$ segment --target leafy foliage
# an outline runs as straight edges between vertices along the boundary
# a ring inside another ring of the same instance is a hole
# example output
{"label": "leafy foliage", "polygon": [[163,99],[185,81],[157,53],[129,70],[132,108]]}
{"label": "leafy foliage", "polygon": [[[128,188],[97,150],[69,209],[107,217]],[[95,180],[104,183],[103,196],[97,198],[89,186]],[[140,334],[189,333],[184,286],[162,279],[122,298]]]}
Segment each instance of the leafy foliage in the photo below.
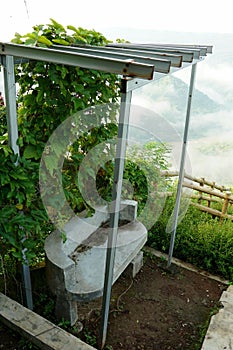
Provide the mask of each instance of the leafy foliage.
{"label": "leafy foliage", "polygon": [[[174,256],[183,260],[191,263],[214,274],[220,275],[229,280],[233,281],[233,270],[232,266],[233,252],[233,224],[229,219],[222,222],[217,218],[213,218],[209,214],[202,212],[197,208],[190,205],[186,214],[177,228],[176,238],[174,248]],[[159,219],[149,233],[149,239],[148,244],[153,247],[162,251],[168,252],[170,241],[170,233],[166,233],[166,226],[175,204],[175,195],[172,197],[168,198],[162,214]]]}
{"label": "leafy foliage", "polygon": [[0,161],[2,165],[1,169],[0,182],[1,189],[0,196],[0,230],[1,238],[0,243],[1,251],[4,252],[8,247],[8,252],[18,259],[23,259],[23,250],[27,247],[27,258],[29,261],[34,258],[42,247],[43,241],[43,234],[47,233],[50,226],[46,225],[47,216],[44,210],[38,194],[38,182],[37,175],[38,165],[30,160],[23,158],[17,159],[17,157],[7,145],[3,141],[0,147]]}
{"label": "leafy foliage", "polygon": [[[78,67],[73,67],[40,61],[31,61],[24,63],[17,67],[17,81],[20,87],[19,95],[18,99],[19,107],[18,113],[19,117],[20,145],[24,152],[24,157],[39,159],[44,148],[44,144],[55,129],[69,116],[76,112],[93,105],[116,102],[119,94],[119,88],[118,79],[116,75],[93,70],[89,70]],[[23,36],[17,34],[13,42],[44,47],[51,46],[55,44],[64,45],[84,44],[95,45],[104,45],[109,41],[101,34],[97,32],[71,26],[67,26],[68,31],[60,24],[51,19],[52,23],[47,25],[38,25],[33,27],[34,31]]]}
{"label": "leafy foliage", "polygon": [[[16,68],[16,80],[19,85],[17,104],[18,104],[18,113],[20,158],[18,158],[7,145],[6,113],[3,106],[0,110],[0,129],[1,133],[0,144],[0,160],[2,165],[0,175],[1,192],[0,197],[0,241],[1,251],[6,251],[19,260],[30,263],[43,251],[43,241],[52,228],[40,198],[39,187],[39,164],[42,152],[48,139],[53,132],[69,115],[93,105],[116,102],[119,95],[118,77],[113,74],[108,74],[97,71],[39,61],[31,61],[19,64]],[[33,26],[33,32],[25,35],[15,34],[14,43],[44,47],[49,47],[54,44],[63,45],[79,44],[104,45],[109,41],[101,34],[95,31],[71,26],[64,27],[52,19],[50,24]],[[89,140],[89,148],[104,137],[95,130],[79,140],[78,145],[72,147],[80,152],[72,155],[72,159],[76,161],[71,166],[76,171],[87,149],[87,140]],[[70,174],[68,170],[64,178],[65,190],[70,201],[77,210],[83,210],[84,200],[73,190],[69,180]],[[116,128],[109,127],[105,124],[102,129],[103,133],[116,133]]]}
{"label": "leafy foliage", "polygon": [[0,106],[0,135],[4,135],[7,131],[7,127],[6,114],[6,110],[5,106]]}
{"label": "leafy foliage", "polygon": [[[167,170],[169,165],[167,158],[170,151],[169,147],[165,144],[157,142],[149,142],[142,145],[135,144],[127,148],[125,167],[123,176],[125,181],[123,185],[122,196],[127,199],[132,198],[138,202],[138,216],[144,207],[149,195],[153,197],[153,193],[163,192],[169,190],[169,182],[165,178],[161,176],[160,170]],[[97,189],[101,196],[107,200],[111,200],[111,193],[113,178],[114,163],[112,161],[105,164],[105,168],[100,168],[101,177],[97,178]],[[154,201],[154,205],[156,205],[156,201]]]}

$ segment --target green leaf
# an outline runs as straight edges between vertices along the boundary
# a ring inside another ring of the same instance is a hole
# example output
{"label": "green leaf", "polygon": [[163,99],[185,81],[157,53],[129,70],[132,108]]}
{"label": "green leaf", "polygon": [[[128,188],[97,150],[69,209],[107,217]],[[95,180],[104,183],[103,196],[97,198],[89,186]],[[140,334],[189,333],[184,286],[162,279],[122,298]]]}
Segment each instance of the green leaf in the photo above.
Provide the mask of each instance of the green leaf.
{"label": "green leaf", "polygon": [[26,147],[24,151],[24,155],[23,153],[24,158],[29,159],[33,159],[31,158],[38,159],[39,159],[41,155],[40,154],[36,146],[30,145],[26,146]]}
{"label": "green leaf", "polygon": [[62,241],[64,244],[67,240],[67,237],[65,232],[61,232]]}
{"label": "green leaf", "polygon": [[9,154],[12,154],[12,152],[10,148],[6,145],[0,145],[0,151],[2,149],[4,153],[5,157],[8,157]]}
{"label": "green leaf", "polygon": [[73,31],[78,34],[79,32],[79,30],[75,27],[71,25],[68,25],[67,28],[68,29]]}
{"label": "green leaf", "polygon": [[87,42],[88,41],[81,36],[77,34],[74,36],[77,42],[84,43],[86,44]]}
{"label": "green leaf", "polygon": [[30,38],[26,40],[25,43],[27,45],[31,45],[35,46],[37,42],[37,40],[32,38]]}
{"label": "green leaf", "polygon": [[28,38],[36,40],[38,39],[38,33],[34,32],[32,33],[28,33],[21,37],[25,38]]}
{"label": "green leaf", "polygon": [[39,36],[38,38],[38,42],[45,44],[47,46],[51,46],[52,44],[52,42],[44,36]]}
{"label": "green leaf", "polygon": [[67,41],[63,39],[53,39],[52,41],[55,43],[62,45],[69,45],[71,44]]}
{"label": "green leaf", "polygon": [[21,41],[22,36],[17,32],[15,34],[15,38],[10,41],[17,44],[22,44],[22,39]]}
{"label": "green leaf", "polygon": [[15,172],[11,172],[10,175],[12,177],[17,180],[28,180],[28,178],[26,174],[24,173],[25,174],[21,173],[23,174],[17,172],[16,170]]}
{"label": "green leaf", "polygon": [[53,19],[51,17],[50,20],[52,23],[55,29],[59,29],[64,32],[65,32],[65,28],[59,23]]}

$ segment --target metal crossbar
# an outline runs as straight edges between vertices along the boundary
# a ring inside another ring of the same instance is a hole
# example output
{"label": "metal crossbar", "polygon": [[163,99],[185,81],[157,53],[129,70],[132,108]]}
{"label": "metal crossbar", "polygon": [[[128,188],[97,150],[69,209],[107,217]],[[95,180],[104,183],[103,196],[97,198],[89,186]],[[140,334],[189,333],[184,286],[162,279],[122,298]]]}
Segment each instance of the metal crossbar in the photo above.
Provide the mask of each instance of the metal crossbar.
{"label": "metal crossbar", "polygon": [[68,47],[70,48],[59,46],[61,45],[52,46],[53,49],[59,50],[63,50],[67,52],[74,52],[86,55],[90,55],[96,57],[104,57],[114,59],[125,60],[129,60],[140,63],[149,64],[154,66],[154,71],[167,74],[170,70],[171,62],[172,61],[165,57],[161,58],[162,57],[153,57],[153,55],[141,55],[136,52],[127,53],[123,50],[119,51],[119,50],[114,52],[113,50],[101,49],[95,48],[97,49],[87,48],[74,46]]}
{"label": "metal crossbar", "polygon": [[78,66],[83,68],[92,69],[133,77],[137,77],[150,80],[153,79],[154,67],[152,64],[148,64],[136,62],[131,59],[126,60],[107,57],[103,55],[102,57],[61,50],[57,50],[48,48],[34,47],[24,45],[20,45],[7,43],[0,43],[0,55],[21,57],[35,60],[46,61],[55,63],[60,64],[64,64],[72,66]]}
{"label": "metal crossbar", "polygon": [[[68,49],[75,51],[77,48],[80,52],[82,51],[88,53],[102,53],[112,55],[118,54],[130,56],[131,58],[136,57],[136,58],[141,57],[148,59],[148,58],[152,59],[161,60],[166,60],[170,61],[171,65],[172,66],[177,67],[181,67],[182,63],[182,56],[180,55],[160,53],[152,51],[149,51],[145,53],[145,51],[141,50],[137,50],[122,48],[114,47],[102,46],[104,47],[99,46],[85,45],[73,45]],[[53,48],[57,48],[62,49],[62,45],[54,45]]]}
{"label": "metal crossbar", "polygon": [[159,50],[163,52],[168,52],[170,51],[183,53],[192,52],[194,56],[194,58],[198,58],[201,56],[205,56],[209,53],[212,53],[213,46],[207,45],[185,45],[165,44],[141,44],[121,43],[116,43],[112,44],[112,43],[107,45],[110,47],[114,47],[129,48],[148,50],[155,50],[155,51]]}

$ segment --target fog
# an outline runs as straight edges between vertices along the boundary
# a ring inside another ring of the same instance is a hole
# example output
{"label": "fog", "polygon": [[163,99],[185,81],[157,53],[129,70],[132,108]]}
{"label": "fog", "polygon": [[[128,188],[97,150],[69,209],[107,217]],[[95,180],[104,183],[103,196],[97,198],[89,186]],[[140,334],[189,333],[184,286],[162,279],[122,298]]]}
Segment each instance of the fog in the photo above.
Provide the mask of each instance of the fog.
{"label": "fog", "polygon": [[[220,185],[233,186],[233,105],[232,101],[233,93],[233,85],[230,79],[233,75],[225,77],[221,79],[222,74],[227,74],[225,68],[214,76],[214,68],[209,68],[205,77],[201,76],[201,81],[197,77],[198,82],[197,87],[211,99],[218,103],[218,111],[210,113],[207,111],[200,113],[191,112],[187,153],[187,156],[192,166],[185,170],[192,175],[199,177],[204,177],[211,181],[214,181]],[[175,106],[176,102],[175,97],[165,96],[173,88],[167,87],[165,95],[161,93],[161,97],[155,94],[158,100],[153,100],[149,94],[142,90],[142,94],[137,93],[134,99],[134,103],[148,108],[156,112],[170,124],[176,131],[180,138],[179,142],[167,141],[172,147],[177,149],[181,152],[186,111],[185,107],[180,116]],[[148,124],[153,130],[153,125],[157,128],[156,122],[152,120]],[[172,167],[178,170],[177,161],[172,163]],[[205,78],[210,80],[209,85]],[[233,71],[229,69],[229,75]],[[187,101],[187,90],[185,96]],[[175,119],[170,117],[175,115]],[[162,141],[166,141],[166,136]],[[193,99],[195,101],[195,92]]]}

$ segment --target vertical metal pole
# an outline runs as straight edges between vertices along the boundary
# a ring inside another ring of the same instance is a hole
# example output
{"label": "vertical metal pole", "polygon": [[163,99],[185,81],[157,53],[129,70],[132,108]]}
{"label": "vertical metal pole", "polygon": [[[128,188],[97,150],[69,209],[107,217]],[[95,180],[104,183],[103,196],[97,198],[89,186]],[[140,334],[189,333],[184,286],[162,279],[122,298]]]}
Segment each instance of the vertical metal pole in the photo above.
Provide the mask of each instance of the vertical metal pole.
{"label": "vertical metal pole", "polygon": [[191,108],[193,93],[195,79],[196,73],[196,68],[197,64],[196,63],[192,65],[192,66],[190,82],[188,100],[187,106],[185,126],[184,131],[181,158],[179,175],[178,184],[176,197],[176,201],[174,211],[174,216],[172,230],[169,250],[168,263],[168,267],[170,267],[172,259],[175,239],[178,221],[179,211],[182,192],[182,187],[184,176],[185,162],[187,146],[187,143],[189,127]]}
{"label": "vertical metal pole", "polygon": [[19,155],[19,148],[17,144],[18,136],[18,125],[17,121],[16,102],[16,90],[14,70],[14,60],[13,56],[4,56],[3,59],[4,85],[5,93],[5,97],[7,116],[8,137],[10,146],[13,150],[15,154]]}
{"label": "vertical metal pole", "polygon": [[[14,69],[14,56],[4,56],[3,59],[4,84],[5,96],[6,107],[7,113],[7,121],[9,146],[13,149],[14,153],[19,156],[19,146],[17,145],[18,135],[17,110],[16,112],[16,89]],[[23,252],[23,257],[26,264],[23,264],[22,268],[23,272],[23,280],[25,291],[25,299],[26,304],[29,309],[33,309],[32,292],[30,274],[30,270],[25,257],[25,249]]]}
{"label": "vertical metal pole", "polygon": [[112,203],[110,209],[110,228],[108,238],[106,257],[105,275],[102,306],[101,337],[101,350],[104,347],[106,340],[109,311],[111,292],[113,277],[115,257],[118,228],[120,206],[121,200],[122,184],[126,149],[128,129],[131,99],[132,95],[132,91],[126,91],[127,85],[127,81],[122,79],[122,87],[124,84],[124,91],[122,91],[118,132],[118,139],[116,151],[114,174],[114,180],[112,194]]}

